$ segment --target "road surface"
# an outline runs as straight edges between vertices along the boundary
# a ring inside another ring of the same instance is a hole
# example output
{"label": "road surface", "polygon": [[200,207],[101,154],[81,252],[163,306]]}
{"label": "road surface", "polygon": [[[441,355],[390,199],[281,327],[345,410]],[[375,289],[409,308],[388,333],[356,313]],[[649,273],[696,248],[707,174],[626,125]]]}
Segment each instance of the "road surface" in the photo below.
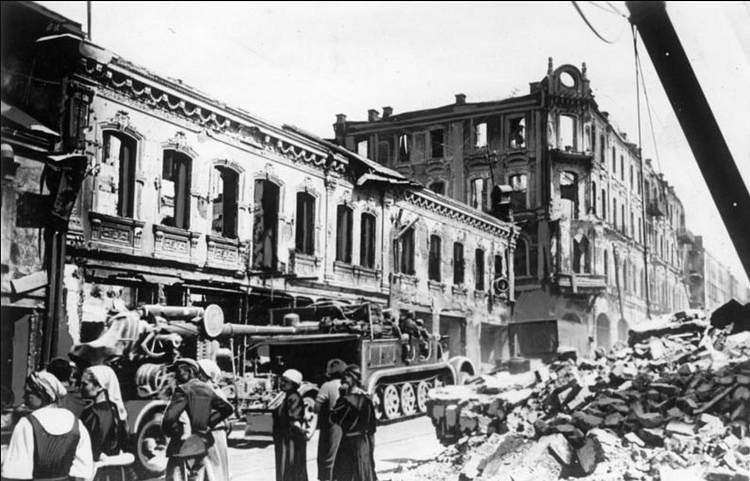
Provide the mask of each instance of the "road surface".
{"label": "road surface", "polygon": [[[379,427],[375,437],[375,451],[376,469],[380,479],[388,479],[388,472],[398,469],[402,465],[435,458],[443,449],[436,437],[429,417],[423,417]],[[231,474],[234,480],[248,479],[255,481],[275,481],[275,469],[274,446],[270,440],[259,439],[250,441],[242,439],[241,433],[234,433],[230,438],[229,458]],[[307,456],[309,481],[317,480],[317,469],[316,458],[318,433],[308,444]]]}

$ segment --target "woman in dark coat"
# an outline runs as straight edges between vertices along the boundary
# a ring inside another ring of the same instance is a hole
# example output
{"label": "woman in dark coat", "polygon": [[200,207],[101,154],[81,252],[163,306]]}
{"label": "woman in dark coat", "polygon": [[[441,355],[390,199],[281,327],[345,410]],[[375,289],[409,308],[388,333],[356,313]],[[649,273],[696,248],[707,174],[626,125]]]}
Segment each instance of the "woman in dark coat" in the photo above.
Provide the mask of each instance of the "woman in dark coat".
{"label": "woman in dark coat", "polygon": [[134,458],[132,454],[124,452],[128,443],[127,413],[124,406],[118,381],[114,372],[110,367],[101,365],[87,368],[84,372],[81,381],[81,395],[86,399],[91,399],[93,403],[85,408],[81,415],[81,421],[90,433],[94,461],[97,468],[95,481],[126,481],[138,479],[132,465]]}
{"label": "woman in dark coat", "polygon": [[302,375],[298,370],[290,369],[285,371],[281,378],[282,397],[278,399],[278,405],[273,406],[273,435],[275,447],[276,463],[276,481],[308,481],[306,455],[306,448],[307,440],[305,430],[303,426],[304,414],[304,403],[297,389],[302,383]]}
{"label": "woman in dark coat", "polygon": [[373,403],[367,395],[361,388],[361,373],[359,367],[351,364],[344,372],[341,388],[342,394],[331,412],[330,417],[331,422],[341,426],[342,436],[334,462],[333,471],[333,480],[338,481],[377,481],[374,459],[374,435],[376,427],[376,417]]}

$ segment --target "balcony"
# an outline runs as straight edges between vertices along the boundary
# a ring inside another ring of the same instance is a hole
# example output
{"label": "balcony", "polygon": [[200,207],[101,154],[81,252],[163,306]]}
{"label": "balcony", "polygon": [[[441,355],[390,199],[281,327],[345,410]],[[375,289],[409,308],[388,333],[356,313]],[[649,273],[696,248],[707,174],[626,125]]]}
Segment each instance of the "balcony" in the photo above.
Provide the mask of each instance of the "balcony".
{"label": "balcony", "polygon": [[154,240],[154,257],[177,260],[185,262],[194,262],[193,257],[195,253],[200,235],[199,233],[173,227],[153,224]]}
{"label": "balcony", "polygon": [[605,277],[601,275],[572,273],[562,273],[557,275],[556,282],[561,291],[565,293],[582,294],[597,294],[606,291],[607,285]]}
{"label": "balcony", "polygon": [[664,217],[666,210],[666,206],[664,201],[658,200],[649,200],[647,204],[646,210],[647,214],[653,217]]}
{"label": "balcony", "polygon": [[234,271],[239,275],[245,271],[245,267],[247,248],[247,244],[237,239],[206,235],[207,251],[206,267],[218,269]]}
{"label": "balcony", "polygon": [[553,161],[560,161],[570,163],[578,163],[586,167],[591,167],[594,157],[593,152],[589,151],[583,152],[574,150],[571,146],[566,146],[564,150],[558,149],[551,149],[550,153]]}
{"label": "balcony", "polygon": [[289,254],[289,273],[297,276],[298,277],[318,277],[321,263],[321,258],[311,255],[297,252],[293,249],[290,249]]}
{"label": "balcony", "polygon": [[89,219],[91,226],[91,242],[104,249],[134,254],[141,250],[142,233],[145,222],[129,218],[117,217],[90,211],[89,214]]}

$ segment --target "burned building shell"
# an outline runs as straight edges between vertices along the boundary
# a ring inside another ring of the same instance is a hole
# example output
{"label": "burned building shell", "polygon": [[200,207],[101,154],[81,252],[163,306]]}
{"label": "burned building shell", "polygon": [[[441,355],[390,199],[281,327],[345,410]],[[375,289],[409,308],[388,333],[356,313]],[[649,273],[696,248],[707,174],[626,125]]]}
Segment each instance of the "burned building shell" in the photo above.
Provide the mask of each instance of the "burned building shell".
{"label": "burned building shell", "polygon": [[[515,279],[515,304],[508,343],[514,355],[542,355],[553,346],[572,346],[582,354],[626,340],[628,327],[650,316],[690,307],[683,269],[689,246],[684,240],[685,220],[682,204],[672,188],[648,160],[642,161],[639,150],[599,107],[591,91],[586,69],[564,64],[554,69],[551,58],[544,79],[530,85],[530,94],[497,101],[468,103],[464,94],[457,94],[453,104],[431,109],[394,114],[392,107],[369,111],[367,121],[348,121],[345,115],[338,115],[334,128],[338,143],[392,168],[476,210],[513,219],[521,229],[512,262]],[[558,327],[539,329],[551,321]]]}

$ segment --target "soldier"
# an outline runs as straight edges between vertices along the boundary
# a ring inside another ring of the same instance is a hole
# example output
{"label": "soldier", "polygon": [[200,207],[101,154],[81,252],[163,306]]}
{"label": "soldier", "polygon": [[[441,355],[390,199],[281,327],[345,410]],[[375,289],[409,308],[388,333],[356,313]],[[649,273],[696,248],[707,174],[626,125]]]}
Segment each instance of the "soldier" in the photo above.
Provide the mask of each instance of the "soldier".
{"label": "soldier", "polygon": [[306,451],[307,437],[303,426],[304,412],[304,403],[298,391],[303,379],[302,374],[294,369],[287,369],[281,377],[282,392],[272,405],[273,413],[273,435],[275,447],[276,465],[276,481],[307,481]]}
{"label": "soldier", "polygon": [[321,386],[313,408],[315,412],[319,413],[318,424],[320,429],[317,458],[318,470],[318,480],[327,481],[331,479],[331,471],[341,435],[340,426],[330,423],[329,416],[339,397],[339,390],[341,383],[341,377],[346,367],[346,363],[339,359],[333,359],[328,362],[326,374],[328,380]]}
{"label": "soldier", "polygon": [[[172,365],[178,384],[165,411],[162,423],[163,431],[171,438],[167,448],[168,462],[166,476],[167,481],[203,480],[205,474],[205,465],[208,448],[213,445],[212,429],[233,413],[233,408],[230,403],[215,393],[212,386],[196,378],[201,368],[194,359],[182,358],[175,361]],[[180,421],[180,417],[183,412],[187,412],[189,424],[185,426]]]}

